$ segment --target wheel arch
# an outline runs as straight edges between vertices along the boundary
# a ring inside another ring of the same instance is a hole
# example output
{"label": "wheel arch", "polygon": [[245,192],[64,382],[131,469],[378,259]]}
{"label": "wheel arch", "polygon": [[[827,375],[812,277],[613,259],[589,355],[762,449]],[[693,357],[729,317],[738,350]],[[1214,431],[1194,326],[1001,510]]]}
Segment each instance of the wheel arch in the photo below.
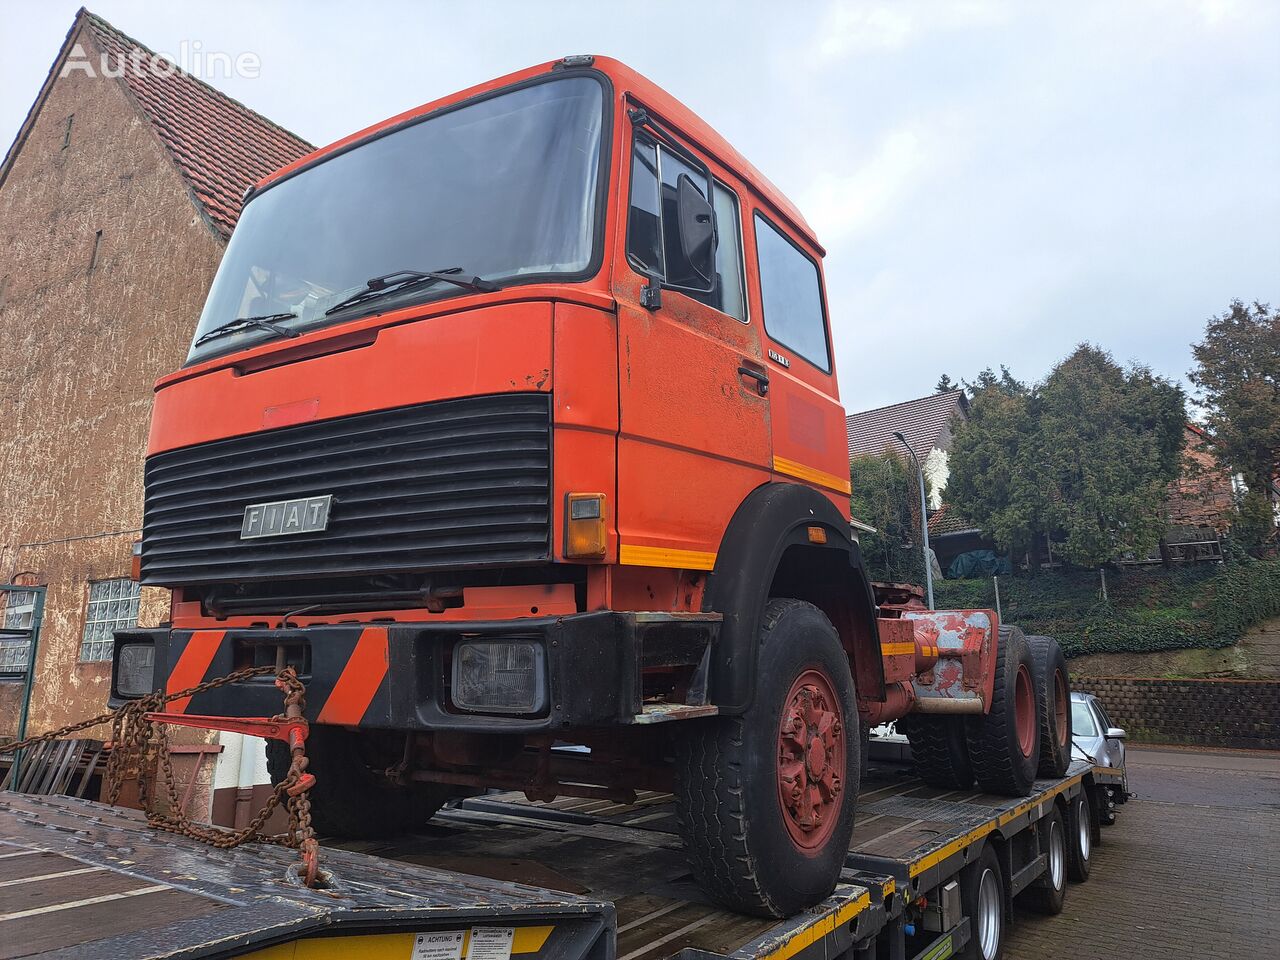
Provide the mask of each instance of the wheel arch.
{"label": "wheel arch", "polygon": [[[873,592],[857,542],[851,537],[848,519],[824,496],[806,485],[772,482],[754,490],[738,508],[728,526],[707,585],[703,608],[724,615],[710,678],[710,696],[725,714],[746,710],[754,697],[760,616],[769,598],[786,597],[814,603],[832,622],[850,659],[859,698],[884,699],[884,681]],[[810,535],[810,528],[820,528],[821,534]]]}

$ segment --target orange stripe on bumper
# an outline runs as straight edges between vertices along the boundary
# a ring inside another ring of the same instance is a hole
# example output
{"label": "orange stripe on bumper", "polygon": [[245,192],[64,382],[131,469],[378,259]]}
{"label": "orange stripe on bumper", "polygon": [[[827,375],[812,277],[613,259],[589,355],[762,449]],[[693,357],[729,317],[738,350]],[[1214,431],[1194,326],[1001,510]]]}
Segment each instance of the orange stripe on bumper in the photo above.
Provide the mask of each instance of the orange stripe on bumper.
{"label": "orange stripe on bumper", "polygon": [[349,660],[317,718],[318,723],[354,725],[361,721],[387,672],[388,666],[388,637],[386,628],[366,628],[362,632]]}
{"label": "orange stripe on bumper", "polygon": [[[196,631],[191,637],[169,676],[166,685],[166,693],[170,694],[200,684],[225,635],[225,631]],[[170,712],[184,713],[190,702],[190,696],[171,702],[166,709]]]}

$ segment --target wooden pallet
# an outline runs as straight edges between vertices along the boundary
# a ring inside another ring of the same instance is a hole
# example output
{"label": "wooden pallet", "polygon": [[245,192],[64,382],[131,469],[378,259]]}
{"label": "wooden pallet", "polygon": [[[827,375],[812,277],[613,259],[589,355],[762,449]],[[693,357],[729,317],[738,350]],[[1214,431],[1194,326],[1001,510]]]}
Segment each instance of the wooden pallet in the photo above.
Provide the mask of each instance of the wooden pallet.
{"label": "wooden pallet", "polygon": [[18,780],[14,783],[14,766],[12,762],[0,785],[0,789],[21,793],[40,795],[67,795],[83,798],[91,780],[106,759],[103,741],[82,739],[48,740],[24,750],[22,760],[18,767]]}

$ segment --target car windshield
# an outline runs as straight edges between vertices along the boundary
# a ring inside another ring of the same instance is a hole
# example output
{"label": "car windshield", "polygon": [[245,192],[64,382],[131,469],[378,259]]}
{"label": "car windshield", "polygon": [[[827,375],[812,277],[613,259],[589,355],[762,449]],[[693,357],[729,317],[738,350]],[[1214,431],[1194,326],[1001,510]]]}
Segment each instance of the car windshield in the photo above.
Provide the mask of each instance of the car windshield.
{"label": "car windshield", "polygon": [[365,288],[366,280],[397,271],[460,269],[466,273],[508,285],[552,276],[584,278],[596,257],[597,188],[602,167],[604,99],[602,83],[592,76],[575,76],[533,84],[432,116],[341,152],[266,189],[246,204],[215,278],[197,328],[188,362],[195,362],[283,335],[258,324],[241,324],[196,345],[200,337],[239,318],[267,316],[286,329],[301,330],[415,302],[468,292],[452,283],[426,284],[351,306],[326,318],[325,310]]}
{"label": "car windshield", "polygon": [[1074,701],[1072,705],[1072,730],[1075,735],[1093,737],[1098,736],[1098,730],[1091,710],[1086,702]]}

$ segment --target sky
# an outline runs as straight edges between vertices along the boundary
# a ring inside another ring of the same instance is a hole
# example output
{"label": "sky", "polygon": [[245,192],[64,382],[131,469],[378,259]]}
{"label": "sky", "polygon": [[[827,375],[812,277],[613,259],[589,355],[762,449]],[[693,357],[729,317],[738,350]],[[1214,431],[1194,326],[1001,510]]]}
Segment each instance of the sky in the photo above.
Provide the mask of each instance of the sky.
{"label": "sky", "polygon": [[[520,68],[576,52],[614,56],[655,80],[714,126],[799,206],[826,248],[825,270],[842,399],[851,412],[929,394],[942,373],[958,379],[1004,363],[1020,380],[1037,381],[1083,340],[1104,347],[1121,363],[1142,362],[1168,378],[1183,379],[1205,321],[1235,298],[1280,304],[1280,8],[1274,0],[1127,0],[1123,2],[847,2],[727,3],[493,2],[142,2],[94,0],[90,9],[154,50],[255,55],[255,77],[205,73],[203,79],[306,139],[321,145],[418,104]],[[78,2],[0,0],[0,142],[11,143],[75,15]]]}

